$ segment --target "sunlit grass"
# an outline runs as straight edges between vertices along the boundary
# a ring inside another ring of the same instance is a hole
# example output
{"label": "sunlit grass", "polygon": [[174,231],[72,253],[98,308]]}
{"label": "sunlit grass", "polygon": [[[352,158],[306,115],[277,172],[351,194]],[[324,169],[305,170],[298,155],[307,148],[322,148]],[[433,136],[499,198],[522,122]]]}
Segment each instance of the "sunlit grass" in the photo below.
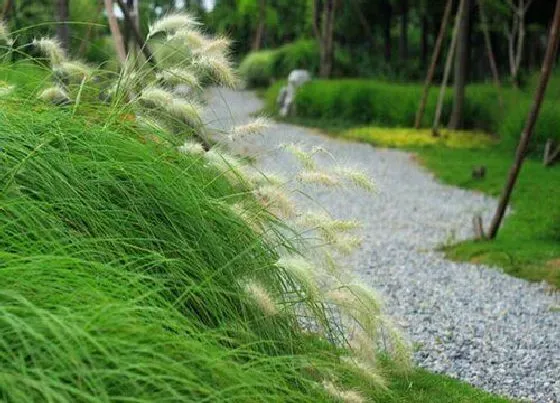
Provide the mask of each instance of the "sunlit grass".
{"label": "sunlit grass", "polygon": [[440,136],[436,137],[432,135],[432,131],[427,129],[388,128],[372,127],[363,127],[344,131],[339,135],[345,138],[373,144],[377,146],[386,147],[416,147],[439,146],[462,149],[481,148],[488,147],[497,143],[497,139],[482,132],[467,132],[444,130],[440,130]]}

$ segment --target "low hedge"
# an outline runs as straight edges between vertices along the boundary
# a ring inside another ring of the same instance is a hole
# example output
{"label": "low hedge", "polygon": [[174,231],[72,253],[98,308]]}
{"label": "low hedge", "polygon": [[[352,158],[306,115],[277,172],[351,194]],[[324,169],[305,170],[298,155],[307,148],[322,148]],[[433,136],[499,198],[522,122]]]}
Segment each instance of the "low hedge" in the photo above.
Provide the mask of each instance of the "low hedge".
{"label": "low hedge", "polygon": [[[391,83],[373,80],[344,79],[346,80],[314,80],[299,89],[295,102],[295,109],[298,118],[342,123],[342,126],[356,126],[371,125],[389,127],[413,127],[422,89],[420,84]],[[467,87],[465,106],[465,128],[480,130],[500,135],[504,144],[511,148],[516,146],[532,102],[531,91],[521,91],[507,88],[503,90],[504,110],[500,110],[499,99],[495,88],[489,84],[474,84]],[[531,145],[531,151],[540,153],[548,137],[560,141],[560,103],[556,102],[553,90],[543,105]],[[431,127],[439,90],[433,87],[429,95],[425,114],[422,123],[422,127]],[[452,89],[448,88],[445,94],[441,124],[448,124],[452,108]],[[274,99],[279,87],[271,87],[267,99]]]}
{"label": "low hedge", "polygon": [[[320,50],[316,41],[312,40],[302,40],[284,45],[278,49],[270,50],[265,50],[249,53],[240,64],[239,69],[240,75],[245,79],[247,86],[252,88],[269,86],[273,81],[280,79],[286,79],[291,71],[298,69],[304,69],[309,71],[314,75],[318,75],[320,64]],[[348,53],[339,48],[335,53],[334,72],[334,77],[353,75],[354,71]]]}

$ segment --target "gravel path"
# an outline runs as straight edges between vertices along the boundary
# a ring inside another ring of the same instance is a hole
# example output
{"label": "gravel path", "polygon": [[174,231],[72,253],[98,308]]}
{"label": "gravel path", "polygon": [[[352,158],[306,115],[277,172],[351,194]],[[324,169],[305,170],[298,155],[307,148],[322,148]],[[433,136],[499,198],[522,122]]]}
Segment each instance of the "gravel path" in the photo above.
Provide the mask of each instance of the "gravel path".
{"label": "gravel path", "polygon": [[[417,165],[410,154],[327,138],[312,130],[280,124],[260,136],[248,139],[234,145],[238,151],[257,157],[258,164],[265,172],[290,173],[294,165],[293,157],[279,151],[270,152],[279,144],[295,142],[311,146],[322,145],[330,151],[339,163],[363,168],[375,181],[380,191],[378,195],[372,197],[359,191],[329,192],[309,189],[312,198],[338,218],[359,218],[365,225],[363,247],[349,263],[356,275],[383,295],[388,310],[418,347],[415,357],[417,364],[436,372],[442,372],[498,394],[540,402],[560,402],[560,317],[558,296],[547,295],[544,287],[505,275],[494,269],[483,266],[449,261],[433,249],[438,245],[472,236],[471,219],[474,213],[482,213],[486,223],[497,202],[483,195],[440,184],[427,172]],[[207,118],[214,127],[226,128],[249,121],[250,115],[260,109],[261,103],[252,92],[212,90]]]}

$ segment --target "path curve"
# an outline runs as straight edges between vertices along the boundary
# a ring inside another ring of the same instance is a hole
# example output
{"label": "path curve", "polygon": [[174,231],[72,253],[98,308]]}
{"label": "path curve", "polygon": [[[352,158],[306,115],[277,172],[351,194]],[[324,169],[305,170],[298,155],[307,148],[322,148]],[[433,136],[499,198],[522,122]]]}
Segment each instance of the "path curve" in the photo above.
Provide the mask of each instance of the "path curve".
{"label": "path curve", "polygon": [[[294,142],[310,146],[322,145],[330,151],[339,163],[363,168],[375,181],[381,191],[373,198],[358,191],[327,192],[310,189],[313,198],[338,218],[359,218],[364,224],[364,246],[348,263],[358,277],[383,295],[388,311],[418,348],[414,358],[420,366],[436,372],[442,372],[492,392],[539,402],[560,402],[560,312],[556,309],[560,302],[557,297],[546,294],[544,285],[537,285],[503,274],[497,269],[446,260],[442,254],[434,250],[438,245],[472,236],[471,220],[474,213],[481,213],[487,223],[496,205],[495,200],[484,195],[440,184],[414,161],[411,154],[328,138],[313,130],[279,123],[262,135],[233,144],[237,152],[255,156],[262,171],[290,174],[296,165],[292,157],[281,151],[273,151],[277,145]],[[224,129],[247,122],[263,105],[253,93],[217,89],[210,92],[207,120],[211,126]]]}

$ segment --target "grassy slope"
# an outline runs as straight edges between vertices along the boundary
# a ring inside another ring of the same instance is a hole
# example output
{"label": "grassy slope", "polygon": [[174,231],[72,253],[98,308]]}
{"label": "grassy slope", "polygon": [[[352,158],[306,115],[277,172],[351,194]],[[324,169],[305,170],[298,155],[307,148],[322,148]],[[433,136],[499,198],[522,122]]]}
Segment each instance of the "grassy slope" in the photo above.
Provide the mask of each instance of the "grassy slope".
{"label": "grassy slope", "polygon": [[[340,372],[336,353],[313,337],[299,335],[289,314],[267,319],[238,286],[238,279],[255,276],[274,290],[278,290],[278,280],[270,269],[276,258],[275,252],[225,206],[237,200],[252,202],[196,159],[180,156],[126,122],[111,118],[110,110],[80,109],[75,116],[69,108],[53,109],[37,104],[30,92],[25,92],[29,101],[2,102],[0,121],[2,190],[0,196],[0,341],[0,400],[108,401],[133,396],[140,401],[172,400],[291,401],[328,401],[328,397],[316,387],[319,374]],[[389,371],[390,392],[368,389],[379,402],[498,402],[505,401],[448,378],[418,370],[407,376]],[[20,82],[31,88],[45,79],[28,68],[1,73],[0,79]],[[364,388],[364,379],[348,371],[342,384]]]}
{"label": "grassy slope", "polygon": [[469,402],[486,403],[496,403],[507,402],[507,399],[500,398],[479,390],[473,388],[467,384],[459,382],[455,380],[438,374],[434,374],[423,370],[418,370],[413,374],[407,377],[399,376],[390,377],[389,392],[382,394],[371,393],[372,401],[386,403],[453,403],[458,402],[465,403]]}

